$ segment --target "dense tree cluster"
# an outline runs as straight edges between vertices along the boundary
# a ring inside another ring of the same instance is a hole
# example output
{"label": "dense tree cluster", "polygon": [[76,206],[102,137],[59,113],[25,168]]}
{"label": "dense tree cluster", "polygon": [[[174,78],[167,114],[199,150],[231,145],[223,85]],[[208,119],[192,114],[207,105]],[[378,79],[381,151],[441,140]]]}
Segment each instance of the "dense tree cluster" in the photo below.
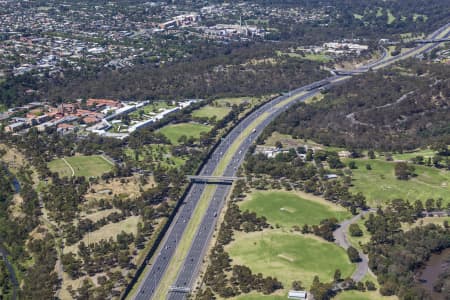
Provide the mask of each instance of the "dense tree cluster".
{"label": "dense tree cluster", "polygon": [[[326,72],[319,69],[319,63],[311,61],[277,56],[271,45],[258,45],[251,47],[245,45],[237,48],[228,47],[228,53],[215,52],[214,57],[204,58],[156,67],[149,64],[137,65],[131,68],[118,71],[106,70],[93,71],[89,73],[84,72],[82,76],[76,72],[72,74],[68,73],[64,78],[54,79],[39,79],[29,76],[21,78],[12,78],[0,84],[0,90],[5,90],[5,94],[0,97],[0,103],[10,105],[29,101],[31,97],[26,96],[25,90],[32,88],[41,92],[33,96],[34,100],[38,98],[50,100],[59,99],[72,99],[94,97],[104,97],[128,100],[200,98],[205,98],[223,96],[238,96],[265,95],[287,90],[291,87],[303,85],[326,76]],[[276,62],[247,63],[253,59],[262,58],[275,57]]]}
{"label": "dense tree cluster", "polygon": [[88,189],[89,184],[84,177],[58,178],[60,177],[53,177],[52,181],[53,181],[42,195],[43,201],[50,212],[50,216],[54,218],[58,222],[64,221],[65,222],[70,222],[76,217],[80,210],[80,205],[84,200],[84,196]]}
{"label": "dense tree cluster", "polygon": [[41,239],[33,239],[28,243],[28,247],[34,259],[39,262],[27,270],[24,277],[24,285],[20,293],[20,298],[29,299],[50,299],[54,297],[54,294],[58,286],[58,277],[54,270],[57,256],[54,237],[48,233]]}
{"label": "dense tree cluster", "polygon": [[75,269],[72,264],[75,264],[77,267],[81,265],[83,269],[72,272],[72,274],[75,278],[81,274],[82,270],[86,273],[92,276],[98,273],[104,272],[113,268],[119,266],[125,269],[134,268],[134,266],[130,263],[131,257],[129,249],[130,245],[133,243],[135,238],[133,234],[128,234],[123,231],[117,235],[116,240],[111,239],[107,240],[102,239],[98,242],[87,245],[84,241],[81,241],[78,246],[78,254],[82,263],[77,258],[66,256],[65,259],[69,269]]}
{"label": "dense tree cluster", "polygon": [[[449,233],[449,229],[434,224],[430,224],[413,228],[408,231],[402,231],[400,222],[410,221],[415,216],[414,212],[414,208],[402,201],[398,200],[385,210],[380,210],[375,214],[370,214],[365,223],[367,229],[371,234],[371,239],[367,247],[369,258],[369,265],[372,271],[376,274],[381,285],[380,292],[384,295],[397,295],[402,299],[426,299],[426,292],[416,285],[415,274],[419,269],[430,258],[431,254],[450,247]],[[422,210],[418,206],[416,210]]]}
{"label": "dense tree cluster", "polygon": [[9,272],[4,261],[0,259],[0,298],[7,298],[12,290],[13,289],[12,282],[10,277]]}
{"label": "dense tree cluster", "polygon": [[265,136],[270,135],[274,130],[300,138],[310,138],[325,145],[334,145],[346,148],[375,149],[383,151],[399,151],[421,147],[436,143],[450,144],[448,97],[450,97],[449,70],[446,66],[438,64],[427,64],[410,60],[401,63],[388,69],[371,72],[354,78],[349,82],[336,86],[326,94],[324,99],[310,104],[302,103],[282,115],[266,129]]}

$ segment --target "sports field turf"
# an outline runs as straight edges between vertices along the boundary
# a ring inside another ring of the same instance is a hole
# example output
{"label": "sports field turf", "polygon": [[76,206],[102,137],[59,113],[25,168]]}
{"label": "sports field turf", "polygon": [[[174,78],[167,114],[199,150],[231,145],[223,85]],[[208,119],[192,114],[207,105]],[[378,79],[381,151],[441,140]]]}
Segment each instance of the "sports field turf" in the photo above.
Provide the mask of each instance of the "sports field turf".
{"label": "sports field turf", "polygon": [[243,211],[248,210],[257,213],[258,216],[265,216],[271,225],[279,225],[285,227],[291,227],[295,225],[301,226],[305,224],[312,225],[319,224],[321,220],[335,216],[339,220],[343,220],[351,216],[345,209],[324,200],[311,200],[300,197],[294,192],[277,191],[263,192],[258,191],[251,194],[249,199],[245,199],[240,206]]}
{"label": "sports field turf", "polygon": [[113,164],[107,161],[102,156],[98,155],[94,155],[92,156],[78,156],[66,157],[63,159],[57,159],[50,162],[48,164],[49,169],[53,172],[57,172],[61,177],[68,176],[72,176],[73,171],[75,176],[94,177],[100,176],[105,173],[111,171]]}
{"label": "sports field turf", "polygon": [[[369,205],[374,206],[396,198],[407,199],[411,201],[420,200],[424,201],[429,198],[437,199],[441,196],[445,205],[450,202],[450,172],[429,167],[415,165],[415,173],[419,176],[406,180],[400,180],[396,179],[394,172],[395,163],[378,160],[355,159],[358,168],[353,170],[353,187],[350,189],[354,192],[362,192],[367,198]],[[372,169],[371,171],[366,170],[366,164],[370,164]]]}
{"label": "sports field turf", "polygon": [[192,112],[192,116],[201,118],[206,117],[206,118],[210,118],[215,116],[217,120],[222,120],[231,110],[231,108],[226,106],[218,106],[208,105],[203,107]]}
{"label": "sports field turf", "polygon": [[272,230],[262,232],[242,233],[241,232],[235,233],[235,240],[225,248],[233,260],[233,264],[243,264],[249,267],[254,274],[261,273],[265,276],[274,276],[283,283],[283,286],[289,288],[293,280],[301,280],[304,285],[308,287],[310,286],[315,275],[318,275],[321,281],[326,282],[332,280],[335,270],[340,268],[343,278],[351,275],[355,268],[350,262],[345,251],[341,248],[333,243],[327,242],[316,237],[312,237]]}
{"label": "sports field turf", "polygon": [[208,132],[211,128],[211,126],[201,124],[193,123],[180,123],[178,124],[172,124],[162,127],[159,131],[163,134],[175,145],[179,144],[178,140],[184,135],[188,137],[193,137],[197,140],[202,132]]}

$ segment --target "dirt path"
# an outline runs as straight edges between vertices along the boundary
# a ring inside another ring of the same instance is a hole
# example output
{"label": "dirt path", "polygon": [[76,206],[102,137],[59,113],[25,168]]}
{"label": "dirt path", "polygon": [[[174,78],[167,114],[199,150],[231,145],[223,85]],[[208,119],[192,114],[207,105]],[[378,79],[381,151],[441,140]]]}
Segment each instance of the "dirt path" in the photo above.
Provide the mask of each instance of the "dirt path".
{"label": "dirt path", "polygon": [[67,166],[71,169],[72,175],[73,177],[75,174],[75,172],[72,166],[69,164],[65,158],[62,158],[62,159]]}

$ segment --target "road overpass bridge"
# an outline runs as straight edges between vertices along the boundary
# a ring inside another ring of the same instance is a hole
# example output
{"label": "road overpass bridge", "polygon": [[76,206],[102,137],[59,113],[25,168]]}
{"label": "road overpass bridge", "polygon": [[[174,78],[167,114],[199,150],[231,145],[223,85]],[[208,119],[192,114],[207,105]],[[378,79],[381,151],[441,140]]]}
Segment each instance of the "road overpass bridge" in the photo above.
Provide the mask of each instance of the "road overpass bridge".
{"label": "road overpass bridge", "polygon": [[335,75],[342,76],[350,76],[357,75],[365,73],[370,69],[368,68],[363,68],[365,69],[349,70],[332,70],[332,71]]}
{"label": "road overpass bridge", "polygon": [[430,39],[420,40],[416,40],[415,43],[422,44],[431,43],[435,43],[450,42],[450,38],[443,38],[439,39]]}
{"label": "road overpass bridge", "polygon": [[243,179],[242,177],[228,176],[215,176],[195,175],[187,175],[188,179],[192,182],[197,183],[220,184],[231,184],[235,181],[239,179]]}

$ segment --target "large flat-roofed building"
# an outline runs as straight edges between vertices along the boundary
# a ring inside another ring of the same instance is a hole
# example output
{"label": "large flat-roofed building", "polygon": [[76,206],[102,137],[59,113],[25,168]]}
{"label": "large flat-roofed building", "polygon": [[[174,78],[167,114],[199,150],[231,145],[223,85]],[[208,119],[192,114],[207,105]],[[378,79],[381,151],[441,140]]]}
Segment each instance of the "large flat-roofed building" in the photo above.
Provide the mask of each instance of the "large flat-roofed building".
{"label": "large flat-roofed building", "polygon": [[22,122],[18,122],[11,124],[7,125],[5,128],[5,132],[15,132],[19,131],[27,126],[26,122],[20,121]]}

